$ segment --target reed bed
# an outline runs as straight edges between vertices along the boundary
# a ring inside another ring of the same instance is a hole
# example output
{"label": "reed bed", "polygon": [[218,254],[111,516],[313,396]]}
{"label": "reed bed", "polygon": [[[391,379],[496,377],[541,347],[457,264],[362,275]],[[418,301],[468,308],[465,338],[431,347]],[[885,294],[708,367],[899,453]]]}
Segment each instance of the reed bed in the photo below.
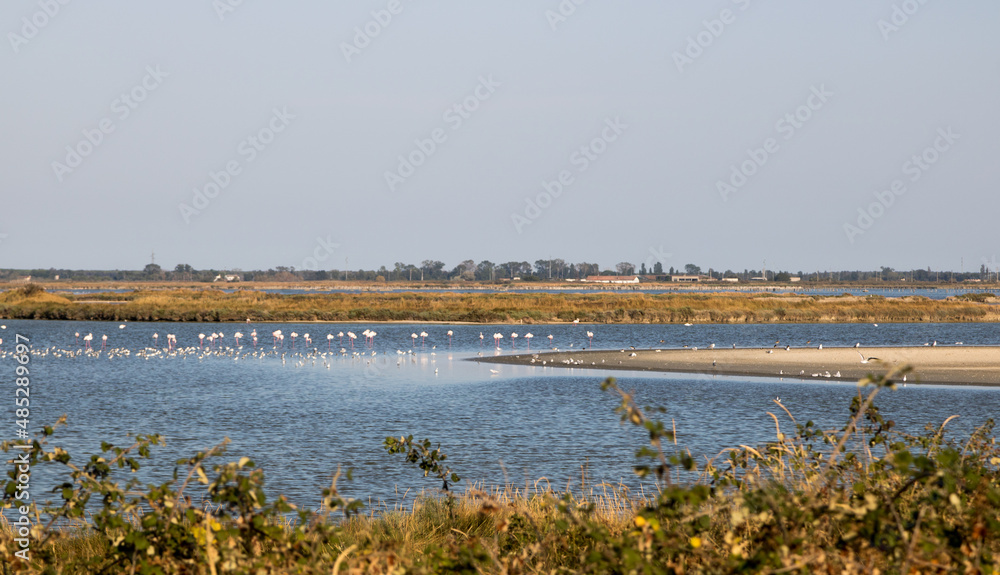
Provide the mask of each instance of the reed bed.
{"label": "reed bed", "polygon": [[32,319],[197,322],[279,321],[372,322],[531,323],[562,323],[577,320],[590,323],[790,323],[901,322],[1000,322],[1000,310],[994,297],[931,299],[920,297],[888,298],[877,296],[805,296],[793,294],[645,294],[641,293],[549,294],[365,293],[286,295],[244,290],[229,294],[218,290],[138,290],[133,292],[59,296],[38,290],[28,294],[24,288],[0,293],[0,319]]}

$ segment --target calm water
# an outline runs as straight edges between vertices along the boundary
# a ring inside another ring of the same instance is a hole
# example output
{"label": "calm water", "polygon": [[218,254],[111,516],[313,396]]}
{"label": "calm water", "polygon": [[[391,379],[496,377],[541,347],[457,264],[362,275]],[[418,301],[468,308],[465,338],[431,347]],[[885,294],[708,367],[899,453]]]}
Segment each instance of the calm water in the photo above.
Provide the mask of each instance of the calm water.
{"label": "calm water", "polygon": [[[6,321],[1,352],[11,352],[16,332],[29,336],[36,353],[32,360],[31,421],[35,429],[67,413],[70,422],[54,440],[82,460],[104,440],[126,445],[128,433],[165,434],[168,446],[156,449],[143,478],[165,480],[176,460],[231,437],[230,458],[248,455],[266,470],[269,494],[285,493],[292,501],[313,507],[338,465],[355,469],[355,481],[341,486],[349,496],[395,503],[403,493],[439,487],[396,456],[387,456],[380,446],[386,435],[412,434],[441,444],[455,470],[467,481],[523,485],[544,477],[556,488],[579,485],[581,465],[587,464],[589,481],[638,482],[631,473],[633,451],[642,444],[642,435],[618,424],[614,398],[598,390],[606,372],[494,365],[465,361],[480,354],[511,353],[511,332],[518,332],[517,352],[526,349],[525,333],[533,332],[532,350],[555,346],[561,349],[588,347],[587,330],[594,332],[594,348],[706,346],[772,346],[777,339],[783,344],[866,345],[919,345],[932,341],[970,345],[997,344],[1000,327],[988,324],[826,325],[669,325],[490,326],[285,324],[126,324],[90,322]],[[623,388],[636,390],[642,405],[662,405],[676,422],[680,444],[696,455],[714,455],[726,447],[773,440],[772,399],[778,395],[800,422],[811,418],[829,429],[846,422],[849,402],[858,389],[852,383],[613,372]],[[1000,412],[1000,388],[910,386],[879,398],[884,413],[911,431],[958,413],[949,430],[964,434]],[[258,357],[245,336],[242,350],[213,355],[198,354],[198,333],[224,332],[219,348],[235,348],[234,331],[249,332],[258,331]],[[9,355],[0,361],[6,395],[0,437],[14,439],[14,362]],[[109,348],[130,350],[130,356],[66,356],[62,350],[78,350],[86,333],[94,333],[95,349],[107,333]],[[153,333],[159,333],[160,349],[171,332],[189,352],[166,357],[162,352],[148,358],[141,350],[153,346]],[[312,334],[314,352],[306,357],[302,335],[291,350],[290,333]],[[340,331],[358,333],[353,356],[347,335],[342,339],[347,355],[338,354]],[[53,485],[50,472],[36,468],[33,485]],[[283,349],[274,349],[270,332],[279,329],[286,335]],[[365,347],[361,333],[368,327],[377,331],[373,347]],[[502,352],[493,349],[492,334],[503,333]],[[327,354],[327,334],[334,334],[333,353]],[[428,332],[425,343],[410,334]],[[455,333],[449,346],[447,330]]]}

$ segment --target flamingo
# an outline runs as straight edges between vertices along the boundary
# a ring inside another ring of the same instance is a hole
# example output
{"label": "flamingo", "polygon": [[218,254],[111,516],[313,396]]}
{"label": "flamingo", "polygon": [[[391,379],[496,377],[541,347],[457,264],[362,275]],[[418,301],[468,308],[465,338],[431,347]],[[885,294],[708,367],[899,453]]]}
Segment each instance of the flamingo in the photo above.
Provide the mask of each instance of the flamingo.
{"label": "flamingo", "polygon": [[515,349],[516,347],[515,342],[516,344],[516,339],[518,336],[518,334],[516,333],[512,333],[511,335],[512,349]]}
{"label": "flamingo", "polygon": [[547,337],[547,338],[549,341],[551,347],[553,340],[554,336],[551,334],[550,333]]}
{"label": "flamingo", "polygon": [[493,337],[495,341],[496,348],[500,350],[500,342],[503,337],[501,333],[495,333]]}
{"label": "flamingo", "polygon": [[373,348],[374,344],[374,339],[377,334],[375,331],[369,331],[369,338],[370,344]]}
{"label": "flamingo", "polygon": [[338,333],[339,341],[339,345],[342,345],[342,339],[344,335],[343,331]]}
{"label": "flamingo", "polygon": [[199,347],[202,348],[203,348],[204,339],[206,338],[205,334],[203,333],[199,333]]}
{"label": "flamingo", "polygon": [[243,336],[244,335],[240,332],[236,332],[234,335],[235,341],[236,339],[236,344],[238,347],[240,346],[239,341]]}
{"label": "flamingo", "polygon": [[108,339],[107,335],[102,335],[102,350],[107,348],[106,347],[107,339]]}
{"label": "flamingo", "polygon": [[415,333],[411,333],[411,347],[415,346],[415,344],[416,338],[419,336]]}
{"label": "flamingo", "polygon": [[157,347],[158,343],[158,339],[159,337],[158,333],[154,333],[152,337],[153,337],[154,341],[154,347]]}
{"label": "flamingo", "polygon": [[527,349],[531,350],[530,349],[530,342],[531,340],[534,336],[530,332],[526,334],[525,333],[524,337],[527,343]]}
{"label": "flamingo", "polygon": [[85,346],[87,349],[91,349],[91,345],[90,342],[93,338],[93,337],[92,333],[88,333],[85,337],[84,335]]}
{"label": "flamingo", "polygon": [[252,335],[252,340],[253,348],[256,349],[256,345],[258,340],[256,333],[254,332]]}
{"label": "flamingo", "polygon": [[296,332],[292,332],[290,335],[292,344],[292,349],[294,349],[295,341],[295,340],[298,335]]}
{"label": "flamingo", "polygon": [[347,334],[351,342],[351,347],[353,350],[353,343],[357,336],[352,332],[348,332]]}
{"label": "flamingo", "polygon": [[429,335],[425,332],[423,330],[420,334],[421,338],[421,342],[423,346],[425,343],[425,338]]}
{"label": "flamingo", "polygon": [[332,340],[334,336],[332,334],[328,334],[327,336],[328,344],[328,351],[331,350],[332,350]]}
{"label": "flamingo", "polygon": [[126,327],[126,325],[124,324],[120,324],[119,327],[119,329],[125,329]]}
{"label": "flamingo", "polygon": [[480,345],[482,346],[484,341],[484,336],[483,332],[481,332],[479,337],[480,341]]}
{"label": "flamingo", "polygon": [[168,350],[168,351],[172,351],[173,350],[173,346],[176,345],[176,336],[172,334],[167,334]]}
{"label": "flamingo", "polygon": [[586,334],[589,340],[590,344],[591,348],[592,346],[593,332],[589,331],[587,331]]}
{"label": "flamingo", "polygon": [[453,331],[448,329],[447,334],[449,338],[449,346],[451,346],[452,342]]}
{"label": "flamingo", "polygon": [[79,340],[79,332],[75,332],[75,336],[76,340],[75,342],[78,346]]}

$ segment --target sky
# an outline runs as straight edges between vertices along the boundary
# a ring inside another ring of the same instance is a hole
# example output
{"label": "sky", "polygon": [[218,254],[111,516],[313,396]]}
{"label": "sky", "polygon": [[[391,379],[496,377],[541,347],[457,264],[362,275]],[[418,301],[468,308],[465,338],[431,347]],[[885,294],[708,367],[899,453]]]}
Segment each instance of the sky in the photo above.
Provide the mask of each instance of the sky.
{"label": "sky", "polygon": [[374,0],[348,2],[236,0],[157,2],[6,0],[0,4],[0,71],[0,268],[141,269],[154,258],[166,270],[185,263],[197,269],[366,269],[440,259],[449,269],[465,259],[499,262],[559,258],[611,268],[618,262],[725,269],[831,270],[997,267],[1000,164],[1000,4],[994,0],[843,0],[837,2],[520,0],[498,2]]}

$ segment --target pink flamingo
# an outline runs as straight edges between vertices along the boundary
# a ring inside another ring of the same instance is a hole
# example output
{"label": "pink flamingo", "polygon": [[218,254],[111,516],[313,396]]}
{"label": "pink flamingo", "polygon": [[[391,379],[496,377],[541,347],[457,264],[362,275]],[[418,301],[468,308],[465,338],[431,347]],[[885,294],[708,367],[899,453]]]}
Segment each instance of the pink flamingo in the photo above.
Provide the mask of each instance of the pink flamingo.
{"label": "pink flamingo", "polygon": [[484,342],[484,334],[481,332],[479,337],[480,341],[480,345],[483,346]]}
{"label": "pink flamingo", "polygon": [[515,345],[518,334],[516,333],[512,333],[511,335],[512,349],[516,349],[516,345]]}
{"label": "pink flamingo", "polygon": [[107,335],[102,335],[102,350],[106,349],[107,339],[108,339]]}
{"label": "pink flamingo", "polygon": [[411,347],[415,346],[415,342],[418,336],[416,333],[411,333]]}
{"label": "pink flamingo", "polygon": [[237,332],[233,335],[236,341],[236,344],[239,348],[240,346],[239,340],[244,336],[241,332]]}
{"label": "pink flamingo", "polygon": [[593,344],[592,343],[593,335],[594,335],[591,331],[587,331],[586,334],[589,340],[589,344],[591,348]]}
{"label": "pink flamingo", "polygon": [[339,341],[339,345],[343,346],[342,345],[342,341],[344,334],[343,332],[338,332]]}
{"label": "pink flamingo", "polygon": [[422,331],[420,335],[421,337],[421,339],[422,347],[425,343],[425,339],[428,335],[426,332]]}
{"label": "pink flamingo", "polygon": [[158,345],[158,333],[154,333],[152,337],[153,337],[154,341],[154,347],[157,347]]}
{"label": "pink flamingo", "polygon": [[495,341],[496,348],[500,350],[500,342],[503,337],[501,333],[495,333],[493,337]]}
{"label": "pink flamingo", "polygon": [[332,350],[332,340],[334,336],[332,334],[328,334],[327,336],[328,344],[328,351],[331,350]]}
{"label": "pink flamingo", "polygon": [[526,334],[525,333],[524,337],[527,343],[527,349],[531,350],[530,349],[530,342],[531,340],[534,336],[530,332]]}
{"label": "pink flamingo", "polygon": [[252,336],[252,340],[253,348],[256,349],[256,347],[258,339],[255,333]]}
{"label": "pink flamingo", "polygon": [[292,332],[290,335],[292,344],[291,347],[293,350],[295,345],[295,340],[298,335],[296,332]]}
{"label": "pink flamingo", "polygon": [[352,332],[348,332],[347,334],[350,340],[351,348],[352,350],[354,345],[354,340],[355,340],[357,336]]}
{"label": "pink flamingo", "polygon": [[206,336],[202,333],[200,333],[198,337],[199,337],[199,345],[200,349],[203,349],[204,340]]}
{"label": "pink flamingo", "polygon": [[79,343],[79,332],[76,332],[75,335],[75,344],[78,345]]}
{"label": "pink flamingo", "polygon": [[91,346],[90,342],[93,338],[93,337],[92,333],[88,333],[84,338],[85,346],[86,349],[92,349]]}
{"label": "pink flamingo", "polygon": [[448,330],[447,333],[449,340],[449,346],[453,345],[452,344],[452,340],[453,332],[452,330]]}

